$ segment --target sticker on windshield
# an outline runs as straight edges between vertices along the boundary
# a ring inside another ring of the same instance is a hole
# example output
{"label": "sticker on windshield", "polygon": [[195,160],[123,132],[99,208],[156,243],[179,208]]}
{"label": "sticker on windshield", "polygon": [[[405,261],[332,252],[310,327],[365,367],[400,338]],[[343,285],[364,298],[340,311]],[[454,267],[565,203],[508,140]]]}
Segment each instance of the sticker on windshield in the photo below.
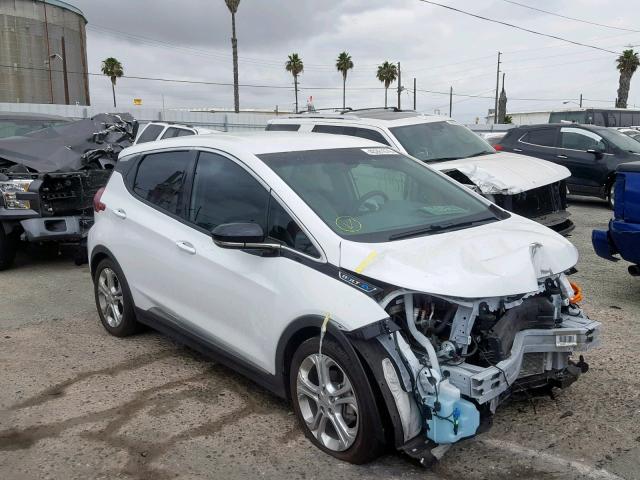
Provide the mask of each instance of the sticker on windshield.
{"label": "sticker on windshield", "polygon": [[350,233],[355,233],[359,232],[362,228],[362,224],[356,218],[349,216],[340,216],[342,217],[337,217],[335,222],[337,227],[341,230]]}
{"label": "sticker on windshield", "polygon": [[375,147],[373,148],[362,148],[361,150],[369,155],[398,155],[398,153],[393,150],[389,148],[381,147]]}
{"label": "sticker on windshield", "polygon": [[462,214],[469,213],[466,209],[456,206],[452,205],[437,205],[435,206],[424,206],[419,208],[420,211],[434,215],[441,215]]}

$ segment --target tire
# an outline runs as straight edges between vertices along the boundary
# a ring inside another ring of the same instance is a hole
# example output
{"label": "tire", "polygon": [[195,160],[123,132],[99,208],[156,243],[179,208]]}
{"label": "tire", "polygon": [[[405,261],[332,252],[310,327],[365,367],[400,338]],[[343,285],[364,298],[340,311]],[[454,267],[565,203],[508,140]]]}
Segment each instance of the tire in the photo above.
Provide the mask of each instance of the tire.
{"label": "tire", "polygon": [[17,246],[17,242],[15,236],[10,234],[5,233],[4,228],[2,224],[0,224],[0,271],[5,270],[12,266],[15,258]]}
{"label": "tire", "polygon": [[607,188],[607,203],[609,208],[613,210],[615,205],[615,186],[616,182],[615,178],[613,178]]}
{"label": "tire", "polygon": [[141,330],[141,326],[136,320],[134,304],[126,278],[117,264],[110,259],[104,259],[98,264],[94,276],[94,293],[96,305],[103,327],[112,335],[119,337],[129,336]]}
{"label": "tire", "polygon": [[[332,338],[324,337],[322,349],[322,359],[318,356],[319,344],[319,337],[314,337],[302,343],[293,356],[290,368],[289,386],[294,411],[305,434],[319,449],[341,460],[356,464],[366,463],[378,457],[385,449],[382,421],[367,376],[358,362],[353,362],[344,350]],[[318,364],[328,368],[330,381],[322,391],[318,376]],[[342,426],[342,436],[338,434],[338,429],[335,425]],[[314,421],[317,428],[313,428]]]}

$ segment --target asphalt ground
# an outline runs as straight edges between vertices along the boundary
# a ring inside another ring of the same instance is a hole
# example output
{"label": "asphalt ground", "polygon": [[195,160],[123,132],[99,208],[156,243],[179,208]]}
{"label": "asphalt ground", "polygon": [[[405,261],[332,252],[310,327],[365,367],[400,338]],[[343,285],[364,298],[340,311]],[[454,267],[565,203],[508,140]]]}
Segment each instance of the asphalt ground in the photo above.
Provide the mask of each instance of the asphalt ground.
{"label": "asphalt ground", "polygon": [[640,479],[640,376],[637,357],[640,352],[640,279],[629,276],[624,262],[611,263],[594,256],[589,239],[593,228],[605,228],[611,214],[602,201],[572,199],[570,210],[577,227],[570,239],[580,251],[579,272],[571,278],[583,286],[585,298],[583,305],[589,316],[603,323],[603,345],[585,356],[592,368],[578,382],[555,396],[509,404],[499,409],[491,431],[453,446],[439,464],[429,471],[415,466],[400,454],[390,453],[370,465],[356,466],[337,461],[312,446],[302,434],[288,405],[249,381],[152,331],[122,340],[108,335],[98,322],[88,268],[75,266],[70,256],[34,251],[21,253],[14,269],[0,273],[0,479],[159,479],[243,478],[370,479],[381,478],[468,479]]}

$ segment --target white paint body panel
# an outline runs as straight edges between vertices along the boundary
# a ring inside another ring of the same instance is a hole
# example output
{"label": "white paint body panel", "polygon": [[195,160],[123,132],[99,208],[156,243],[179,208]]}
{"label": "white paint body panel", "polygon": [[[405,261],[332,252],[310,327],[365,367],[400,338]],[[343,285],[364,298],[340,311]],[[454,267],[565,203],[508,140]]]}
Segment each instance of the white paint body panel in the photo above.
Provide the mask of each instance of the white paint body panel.
{"label": "white paint body panel", "polygon": [[[386,312],[370,297],[343,282],[335,275],[284,257],[261,257],[242,251],[219,248],[207,235],[137,199],[127,189],[120,173],[114,172],[101,199],[107,210],[95,214],[95,224],[89,233],[88,244],[89,252],[99,245],[109,249],[121,266],[130,286],[136,306],[142,309],[160,308],[184,325],[205,333],[218,343],[266,372],[275,373],[275,356],[278,340],[290,322],[306,315],[330,316],[342,329],[353,330],[387,317]],[[567,240],[541,225],[517,216],[488,225],[443,234],[378,244],[354,243],[339,237],[269,168],[255,155],[283,151],[371,147],[380,145],[366,140],[335,135],[278,133],[247,135],[200,135],[162,140],[130,147],[120,155],[123,162],[136,153],[177,149],[213,150],[234,158],[280,198],[315,240],[329,265],[353,270],[374,249],[379,255],[363,274],[398,286],[453,297],[478,297],[508,295],[536,290],[537,273],[546,269],[556,274],[571,267],[577,262],[577,251]],[[196,251],[192,255],[178,248],[176,242],[188,242]],[[113,211],[123,209],[127,218],[119,218]],[[534,244],[541,244],[532,261],[531,252]]]}

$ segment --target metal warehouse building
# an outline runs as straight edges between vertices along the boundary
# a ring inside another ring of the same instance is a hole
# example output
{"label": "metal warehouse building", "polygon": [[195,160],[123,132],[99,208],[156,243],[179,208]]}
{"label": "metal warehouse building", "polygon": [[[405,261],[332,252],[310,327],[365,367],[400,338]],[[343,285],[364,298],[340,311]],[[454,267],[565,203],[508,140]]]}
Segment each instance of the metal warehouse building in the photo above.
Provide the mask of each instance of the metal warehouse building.
{"label": "metal warehouse building", "polygon": [[82,12],[68,3],[58,0],[0,0],[0,102],[17,103],[45,103],[78,105],[90,105],[87,69],[86,37],[85,26],[87,22]]}

